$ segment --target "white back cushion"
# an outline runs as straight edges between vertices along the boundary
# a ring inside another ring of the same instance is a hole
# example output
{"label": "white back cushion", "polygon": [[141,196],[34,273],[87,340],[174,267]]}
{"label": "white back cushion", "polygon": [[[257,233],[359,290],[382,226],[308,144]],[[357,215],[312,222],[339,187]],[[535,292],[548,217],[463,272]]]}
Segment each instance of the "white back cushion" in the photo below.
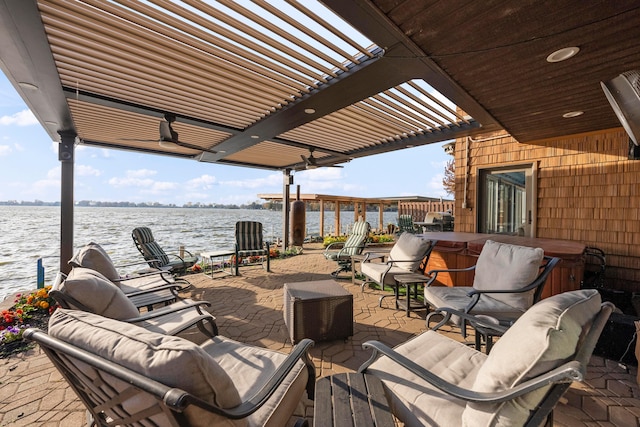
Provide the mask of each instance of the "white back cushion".
{"label": "white back cushion", "polygon": [[[542,248],[533,248],[495,242],[491,240],[487,240],[481,252],[476,265],[473,288],[480,290],[502,289],[511,290],[521,289],[535,280],[538,274],[544,255]],[[526,293],[516,294],[489,294],[490,297],[521,310],[526,310],[532,305],[534,290]]]}
{"label": "white back cushion", "polygon": [[143,328],[90,313],[72,310],[58,309],[50,319],[48,333],[52,336],[107,359],[170,387],[176,387],[188,392],[201,399],[223,408],[234,407],[241,403],[240,396],[228,375],[205,351],[195,344],[185,339],[147,331]]}
{"label": "white back cushion", "polygon": [[108,279],[112,281],[120,279],[120,276],[107,252],[98,244],[93,242],[90,242],[78,251],[76,254],[68,263],[74,267],[82,267],[92,269],[99,272]]}
{"label": "white back cushion", "polygon": [[[484,392],[491,392],[505,390],[557,367],[573,357],[585,328],[590,325],[600,309],[601,299],[597,290],[589,289],[562,293],[545,299],[536,304],[523,314],[495,345],[477,374],[473,390]],[[543,387],[537,391],[529,393],[517,399],[500,404],[490,404],[468,403],[463,415],[464,425],[483,426],[521,426],[528,417],[530,412],[540,401],[548,391],[548,387]]]}
{"label": "white back cushion", "polygon": [[400,236],[389,253],[390,260],[405,261],[396,263],[393,266],[402,268],[408,271],[414,271],[418,269],[422,260],[421,256],[426,252],[431,242],[427,239],[424,239],[411,233],[404,232]]}
{"label": "white back cushion", "polygon": [[126,295],[115,285],[97,271],[80,267],[74,267],[65,281],[60,284],[59,290],[63,293],[73,298],[86,307],[93,313],[99,314],[106,317],[121,320],[131,319],[139,316],[139,311]]}

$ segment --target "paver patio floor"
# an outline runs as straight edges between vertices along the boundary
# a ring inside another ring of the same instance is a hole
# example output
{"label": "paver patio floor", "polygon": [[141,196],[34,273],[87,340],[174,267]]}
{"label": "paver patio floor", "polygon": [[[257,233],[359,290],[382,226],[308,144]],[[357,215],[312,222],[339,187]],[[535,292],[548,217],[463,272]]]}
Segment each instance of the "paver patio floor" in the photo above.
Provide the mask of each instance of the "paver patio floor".
{"label": "paver patio floor", "polygon": [[[283,283],[328,279],[336,264],[324,259],[319,245],[305,246],[304,253],[288,259],[271,261],[272,273],[266,273],[259,266],[240,268],[241,276],[214,278],[201,274],[187,276],[194,286],[188,297],[211,302],[210,311],[216,316],[220,334],[243,342],[289,353],[292,346],[283,319]],[[0,426],[82,426],[86,422],[83,406],[40,350],[36,348],[25,353],[0,361]],[[640,427],[640,390],[636,382],[636,367],[622,368],[618,363],[594,356],[589,367],[587,382],[573,384],[554,411],[554,426],[603,426]],[[378,299],[382,292],[369,289],[363,292],[346,277],[338,282],[354,296],[354,336],[346,340],[317,343],[310,351],[319,377],[336,373],[355,371],[371,354],[361,348],[362,342],[373,339],[394,346],[425,330],[424,315],[417,313],[408,319],[403,311],[378,307]],[[299,407],[297,415],[311,418],[313,414],[313,402],[305,399]],[[455,331],[442,331],[456,340],[461,335]],[[197,335],[191,334],[189,338],[197,340]]]}

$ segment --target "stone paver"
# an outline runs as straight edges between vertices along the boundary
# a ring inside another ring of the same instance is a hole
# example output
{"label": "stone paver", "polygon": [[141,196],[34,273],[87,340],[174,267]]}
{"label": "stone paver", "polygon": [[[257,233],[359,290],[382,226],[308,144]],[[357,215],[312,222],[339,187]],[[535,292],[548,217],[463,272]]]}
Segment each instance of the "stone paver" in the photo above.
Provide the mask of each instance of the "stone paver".
{"label": "stone paver", "polygon": [[[242,268],[239,277],[228,276],[214,279],[201,274],[187,277],[195,285],[186,296],[211,302],[210,311],[216,316],[220,334],[244,342],[288,353],[292,347],[283,319],[282,287],[284,283],[327,279],[335,264],[324,259],[318,246],[311,248],[305,247],[304,254],[285,260],[272,260],[272,273],[267,273],[258,266]],[[42,352],[37,348],[26,353],[0,361],[0,426],[33,426],[72,427],[85,425],[85,412],[82,405]],[[615,362],[594,356],[589,367],[587,382],[573,384],[554,411],[554,427],[595,426],[640,427],[640,390],[636,382],[636,368],[624,369]],[[423,313],[414,314],[409,318],[401,311],[378,307],[380,291],[368,289],[363,293],[358,285],[354,285],[346,278],[339,281],[343,287],[354,295],[354,335],[349,340],[317,343],[311,350],[312,359],[316,365],[318,377],[344,372],[355,371],[370,356],[370,352],[362,349],[362,342],[376,338],[392,347],[426,330]],[[310,419],[313,415],[313,402],[304,398],[295,414]],[[460,334],[451,328],[440,331],[454,339],[460,339]],[[187,338],[197,341],[203,338],[196,334],[186,334]]]}

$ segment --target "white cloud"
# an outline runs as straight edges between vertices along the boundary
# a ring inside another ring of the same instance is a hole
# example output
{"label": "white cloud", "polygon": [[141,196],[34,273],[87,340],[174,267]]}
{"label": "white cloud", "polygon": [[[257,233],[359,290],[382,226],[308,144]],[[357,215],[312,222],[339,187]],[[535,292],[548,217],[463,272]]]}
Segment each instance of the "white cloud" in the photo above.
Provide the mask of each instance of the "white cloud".
{"label": "white cloud", "polygon": [[91,166],[83,165],[76,165],[75,170],[76,176],[98,176],[102,175],[102,172],[101,172],[97,169]]}
{"label": "white cloud", "polygon": [[0,145],[0,156],[4,156],[9,155],[12,151],[11,147],[7,145]]}
{"label": "white cloud", "polygon": [[154,180],[150,179],[142,179],[133,177],[129,177],[121,178],[116,177],[109,179],[108,183],[113,186],[118,188],[125,187],[144,187],[142,188],[150,187],[154,184]]}
{"label": "white cloud", "polygon": [[186,184],[187,188],[194,190],[205,190],[212,189],[218,182],[216,177],[206,174],[196,178],[189,180]]}
{"label": "white cloud", "polygon": [[266,177],[253,179],[241,180],[219,181],[219,185],[224,186],[228,186],[240,188],[254,189],[259,188],[263,189],[268,187],[281,186],[282,184],[282,174],[271,174]]}
{"label": "white cloud", "polygon": [[96,177],[101,175],[101,171],[100,171],[96,169],[91,166],[85,165],[76,165],[75,168],[75,172],[77,176],[96,176]]}
{"label": "white cloud", "polygon": [[14,142],[14,147],[16,151],[23,152],[25,151],[25,149],[21,144],[15,143]]}
{"label": "white cloud", "polygon": [[58,166],[51,169],[47,172],[47,178],[50,180],[57,180],[59,181],[61,174],[61,170],[60,166]]}
{"label": "white cloud", "polygon": [[0,125],[11,126],[9,125],[26,126],[35,125],[39,123],[36,118],[30,110],[26,109],[12,115],[0,116]]}
{"label": "white cloud", "polygon": [[138,170],[130,170],[126,171],[126,176],[129,178],[142,178],[156,175],[158,171],[146,169],[140,169]]}

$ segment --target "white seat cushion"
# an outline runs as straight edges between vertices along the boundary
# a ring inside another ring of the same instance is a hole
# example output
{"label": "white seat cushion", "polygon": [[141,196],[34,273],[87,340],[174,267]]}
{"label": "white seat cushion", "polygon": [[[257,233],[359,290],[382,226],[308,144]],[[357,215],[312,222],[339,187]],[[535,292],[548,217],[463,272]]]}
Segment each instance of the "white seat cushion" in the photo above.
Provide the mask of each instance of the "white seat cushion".
{"label": "white seat cushion", "polygon": [[[390,285],[395,286],[396,284],[394,278],[396,274],[408,274],[409,272],[405,269],[393,266],[389,270],[389,266],[385,263],[371,262],[361,263],[361,273],[369,278],[379,284]],[[384,278],[384,283],[382,283],[382,277],[385,272],[387,272]]]}
{"label": "white seat cushion", "polygon": [[431,241],[410,233],[404,232],[400,236],[398,240],[392,248],[389,254],[389,259],[396,261],[407,261],[395,263],[394,266],[412,272],[416,271],[419,267],[422,260],[420,257],[424,255],[431,243]]}
{"label": "white seat cushion", "polygon": [[[264,385],[278,366],[287,358],[286,354],[258,347],[246,345],[224,337],[218,336],[202,344],[202,348],[208,353],[231,378],[242,400],[246,400]],[[284,382],[264,406],[247,418],[248,426],[261,426],[276,427],[285,426],[305,393],[308,376],[308,372],[303,362],[299,360],[293,370],[289,373]]]}
{"label": "white seat cushion", "polygon": [[[425,300],[429,302],[431,306],[438,308],[443,307],[449,307],[463,312],[472,299],[467,295],[474,289],[470,287],[455,286],[453,287],[435,286],[431,286],[424,289]],[[503,320],[514,320],[521,316],[524,310],[512,307],[499,300],[493,298],[493,293],[491,297],[487,295],[482,295],[478,302],[469,313],[476,315],[489,315],[497,317]],[[456,316],[452,316],[451,320],[455,325],[460,325],[460,318]]]}
{"label": "white seat cushion", "polygon": [[[168,386],[180,388],[203,400],[224,408],[234,407],[242,403],[239,394],[230,378],[222,367],[200,347],[190,341],[177,337],[158,334],[133,325],[85,312],[71,310],[59,309],[51,316],[48,333],[52,336],[114,362]],[[229,422],[211,413],[210,425],[244,425]],[[122,403],[125,408],[136,407],[136,399],[131,399]],[[161,425],[166,423],[158,420]]]}
{"label": "white seat cushion", "polygon": [[134,318],[139,316],[139,312],[135,305],[128,298],[118,287],[97,271],[80,267],[74,267],[66,279],[60,284],[59,288],[60,292],[73,298],[88,308],[91,312],[114,319],[123,320]]}
{"label": "white seat cushion", "polygon": [[[493,392],[507,389],[559,366],[573,356],[586,326],[590,325],[600,309],[601,299],[597,290],[589,289],[558,294],[543,300],[529,309],[495,344],[486,361],[477,373],[473,387],[475,391]],[[475,403],[469,403],[463,414],[463,420],[466,425],[481,426],[521,426],[529,416],[529,411],[535,407],[546,393],[549,387],[543,388],[511,401],[495,405]]]}
{"label": "white seat cushion", "polygon": [[[367,373],[373,374],[382,380],[394,414],[407,426],[459,426],[466,402],[447,395],[383,355],[367,369]],[[486,355],[433,331],[427,331],[395,348],[398,353],[406,356],[420,366],[461,387],[470,388],[474,381],[478,370],[486,359]]]}
{"label": "white seat cushion", "polygon": [[[495,242],[491,240],[486,240],[476,264],[473,288],[480,290],[487,290],[498,289],[503,290],[520,289],[533,282],[538,275],[544,255],[542,248],[533,248]],[[524,311],[530,307],[533,303],[534,290],[525,293],[515,294],[494,294],[490,296],[508,305]]]}
{"label": "white seat cushion", "polygon": [[74,267],[82,267],[91,269],[97,271],[110,280],[113,281],[120,279],[120,276],[107,252],[98,244],[91,241],[90,243],[81,248],[71,260],[69,260],[69,264]]}

